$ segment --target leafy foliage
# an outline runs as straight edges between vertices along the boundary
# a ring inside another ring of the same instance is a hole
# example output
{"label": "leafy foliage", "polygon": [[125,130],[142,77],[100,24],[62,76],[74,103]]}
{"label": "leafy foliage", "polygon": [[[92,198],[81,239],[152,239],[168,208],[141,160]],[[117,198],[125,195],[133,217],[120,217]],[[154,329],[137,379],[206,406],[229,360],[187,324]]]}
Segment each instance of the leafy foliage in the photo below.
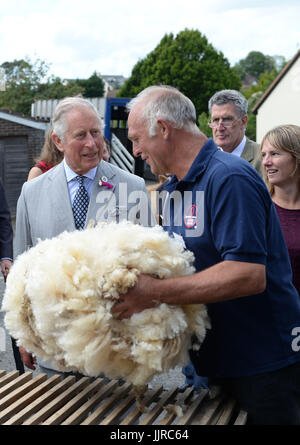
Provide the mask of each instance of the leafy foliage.
{"label": "leafy foliage", "polygon": [[248,88],[242,88],[241,91],[248,100],[249,105],[248,108],[248,122],[246,131],[246,135],[252,140],[256,140],[256,116],[250,111],[256,102],[267,89],[282,69],[286,63],[285,57],[277,55],[273,56],[265,55],[258,51],[251,51],[245,58],[240,60],[233,68],[234,71],[242,81],[247,73],[255,77],[258,81],[257,83],[252,85]]}
{"label": "leafy foliage", "polygon": [[203,112],[199,115],[198,120],[198,124],[199,128],[203,134],[204,133],[207,137],[212,137],[212,130],[208,125],[208,123],[210,119],[208,114],[204,112]]}
{"label": "leafy foliage", "polygon": [[267,72],[263,73],[259,76],[259,80],[257,84],[253,85],[249,88],[241,91],[248,100],[248,122],[246,131],[246,135],[252,140],[256,140],[256,116],[251,111],[251,110],[257,101],[267,89],[276,77],[278,73],[274,68],[271,72]]}
{"label": "leafy foliage", "polygon": [[218,52],[198,30],[190,30],[186,29],[175,36],[171,33],[164,36],[156,48],[147,55],[144,59],[139,61],[134,67],[130,78],[125,82],[118,95],[122,97],[133,97],[146,87],[151,85],[160,84],[165,84],[175,86],[192,100],[196,108],[198,114],[207,111],[207,103],[212,94],[219,89],[230,88],[238,89],[240,86],[240,81],[237,75],[233,71],[228,61],[221,52]]}
{"label": "leafy foliage", "polygon": [[[192,100],[196,107],[199,127],[209,137],[212,133],[207,124],[209,119],[207,111],[208,100],[216,91],[229,88],[241,90],[249,102],[249,117],[246,134],[252,139],[256,140],[256,116],[251,113],[251,108],[268,87],[286,63],[284,56],[269,56],[257,51],[251,51],[247,56],[232,67],[222,53],[217,51],[199,31],[186,29],[175,36],[171,33],[165,35],[157,46],[143,59],[138,61],[133,68],[132,73],[119,92],[119,97],[133,97],[148,86],[158,84],[167,84],[178,88]],[[30,114],[31,104],[37,99],[60,99],[66,96],[72,96],[81,94],[85,97],[102,97],[104,93],[104,83],[101,77],[96,71],[87,79],[78,79],[65,81],[56,76],[47,76],[49,65],[44,61],[39,59],[32,61],[28,58],[3,63],[1,67],[5,69],[6,79],[6,91],[0,91],[0,107],[26,114]],[[245,90],[241,86],[246,72],[257,78],[258,82]]]}
{"label": "leafy foliage", "polygon": [[235,66],[236,72],[239,72],[243,77],[247,73],[253,76],[258,79],[262,73],[269,73],[276,69],[276,64],[275,60],[272,56],[266,55],[258,51],[251,51],[245,58],[240,60]]}
{"label": "leafy foliage", "polygon": [[80,86],[73,82],[65,84],[59,77],[52,76],[46,79],[46,75],[49,69],[49,65],[45,62],[39,59],[33,62],[28,58],[18,60],[11,62],[5,62],[0,66],[5,69],[6,79],[6,89],[0,93],[0,107],[25,114],[30,114],[31,104],[38,99],[59,99],[66,96],[80,94],[83,90]]}
{"label": "leafy foliage", "polygon": [[69,81],[65,84],[59,77],[51,76],[46,83],[44,83],[37,85],[36,90],[35,96],[35,100],[42,99],[61,99],[67,96],[74,96],[83,93],[83,88],[78,85],[74,80]]}
{"label": "leafy foliage", "polygon": [[48,67],[46,63],[38,59],[33,63],[28,59],[23,59],[19,60],[15,60],[12,62],[5,62],[0,66],[5,69],[6,79],[6,89],[0,95],[0,107],[9,109],[13,111],[18,111],[22,113],[28,113],[35,94],[36,85],[41,82],[48,70]]}
{"label": "leafy foliage", "polygon": [[252,86],[247,89],[243,90],[243,93],[248,100],[254,93],[261,93],[265,92],[270,85],[276,77],[278,73],[276,72],[278,71],[274,70],[268,73],[263,73],[259,76],[259,80],[257,84]]}
{"label": "leafy foliage", "polygon": [[104,83],[102,79],[97,73],[96,71],[87,79],[76,79],[76,84],[83,88],[83,96],[86,97],[90,98],[97,97],[102,97],[104,94]]}

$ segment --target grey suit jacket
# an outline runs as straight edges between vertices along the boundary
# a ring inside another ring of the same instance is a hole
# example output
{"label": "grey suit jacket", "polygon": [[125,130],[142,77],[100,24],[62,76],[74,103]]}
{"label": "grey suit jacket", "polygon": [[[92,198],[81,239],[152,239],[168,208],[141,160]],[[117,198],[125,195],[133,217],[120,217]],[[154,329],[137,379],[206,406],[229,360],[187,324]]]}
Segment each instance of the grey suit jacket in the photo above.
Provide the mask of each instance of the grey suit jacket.
{"label": "grey suit jacket", "polygon": [[260,175],[262,177],[263,173],[262,168],[261,158],[259,144],[247,138],[245,146],[243,151],[241,155],[241,157],[249,162],[250,162]]}
{"label": "grey suit jacket", "polygon": [[[58,235],[64,231],[75,231],[74,219],[63,162],[44,174],[24,184],[17,204],[16,225],[15,257],[36,244],[39,239],[49,239]],[[86,225],[91,221],[117,221],[127,219],[135,223],[140,223],[144,225],[153,225],[154,221],[149,196],[143,179],[122,170],[102,160],[98,167],[92,188],[86,221]],[[112,185],[112,190],[98,184],[101,178]]]}

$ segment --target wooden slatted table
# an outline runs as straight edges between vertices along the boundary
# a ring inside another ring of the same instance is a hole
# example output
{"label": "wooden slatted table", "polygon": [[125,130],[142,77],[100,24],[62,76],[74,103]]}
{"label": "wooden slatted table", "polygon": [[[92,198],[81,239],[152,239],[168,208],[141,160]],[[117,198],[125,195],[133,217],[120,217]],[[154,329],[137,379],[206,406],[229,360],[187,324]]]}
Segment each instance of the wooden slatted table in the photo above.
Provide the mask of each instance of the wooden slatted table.
{"label": "wooden slatted table", "polygon": [[114,380],[106,384],[102,378],[92,379],[85,377],[76,380],[74,376],[69,376],[63,380],[59,374],[47,379],[46,374],[40,374],[34,377],[30,371],[21,375],[16,371],[10,372],[0,371],[0,425],[7,425],[173,425],[242,425],[246,423],[247,416],[245,412],[238,410],[234,401],[225,398],[223,394],[217,393],[212,399],[206,389],[197,395],[192,388],[188,388],[183,392],[179,392],[178,388],[164,390],[161,386],[151,389],[147,389],[143,394],[144,413],[140,411],[136,403],[136,399],[131,385]]}

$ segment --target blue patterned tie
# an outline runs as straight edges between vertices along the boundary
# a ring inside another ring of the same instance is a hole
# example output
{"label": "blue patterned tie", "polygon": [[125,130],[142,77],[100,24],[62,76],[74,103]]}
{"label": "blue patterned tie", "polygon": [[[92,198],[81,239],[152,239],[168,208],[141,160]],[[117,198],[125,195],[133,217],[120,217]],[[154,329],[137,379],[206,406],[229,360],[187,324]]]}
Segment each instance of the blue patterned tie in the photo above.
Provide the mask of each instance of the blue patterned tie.
{"label": "blue patterned tie", "polygon": [[76,178],[80,184],[75,196],[73,204],[73,212],[75,224],[76,229],[83,229],[85,224],[86,216],[88,208],[89,202],[89,197],[85,187],[83,183],[84,179],[84,176],[76,176]]}

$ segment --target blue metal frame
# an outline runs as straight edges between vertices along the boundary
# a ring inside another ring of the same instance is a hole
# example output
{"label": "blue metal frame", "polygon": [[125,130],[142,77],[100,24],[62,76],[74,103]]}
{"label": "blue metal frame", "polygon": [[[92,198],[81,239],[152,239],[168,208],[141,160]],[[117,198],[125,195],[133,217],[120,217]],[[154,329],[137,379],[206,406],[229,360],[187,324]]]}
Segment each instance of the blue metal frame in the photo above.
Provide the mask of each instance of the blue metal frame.
{"label": "blue metal frame", "polygon": [[111,138],[111,130],[110,126],[111,118],[111,110],[113,106],[123,106],[125,107],[127,103],[132,99],[128,98],[108,98],[106,99],[105,112],[105,116],[104,125],[105,123],[104,131],[104,135],[110,142]]}

